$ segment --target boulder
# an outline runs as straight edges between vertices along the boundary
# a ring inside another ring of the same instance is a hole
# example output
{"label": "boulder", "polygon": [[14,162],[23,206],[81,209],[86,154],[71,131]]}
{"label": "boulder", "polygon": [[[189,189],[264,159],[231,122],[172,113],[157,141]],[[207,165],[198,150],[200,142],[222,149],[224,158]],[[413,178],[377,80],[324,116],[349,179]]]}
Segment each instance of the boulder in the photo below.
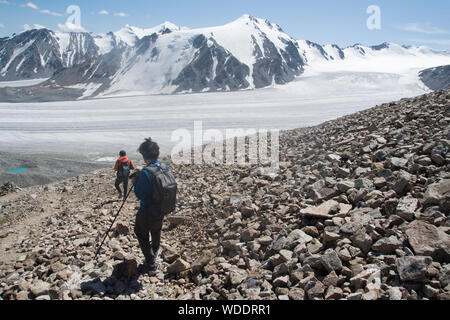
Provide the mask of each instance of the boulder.
{"label": "boulder", "polygon": [[450,263],[450,238],[448,234],[442,230],[424,221],[416,220],[408,225],[406,231],[407,239],[417,256],[430,256],[441,262]]}

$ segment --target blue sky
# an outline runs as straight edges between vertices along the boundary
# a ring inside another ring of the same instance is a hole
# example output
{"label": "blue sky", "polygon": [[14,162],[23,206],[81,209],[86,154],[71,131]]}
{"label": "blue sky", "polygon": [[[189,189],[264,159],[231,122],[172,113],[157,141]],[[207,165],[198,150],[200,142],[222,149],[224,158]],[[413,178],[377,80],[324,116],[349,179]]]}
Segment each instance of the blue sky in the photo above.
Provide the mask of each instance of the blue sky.
{"label": "blue sky", "polygon": [[[324,44],[334,43],[344,47],[358,43],[369,45],[379,44],[386,41],[410,45],[424,45],[438,49],[450,49],[450,1],[446,0],[427,1],[423,0],[325,0],[321,1],[285,0],[228,0],[224,1],[208,0],[194,0],[190,1],[174,0],[131,0],[127,1],[111,0],[36,0],[28,1],[0,0],[0,37],[7,36],[34,26],[44,26],[53,30],[63,29],[69,15],[65,12],[70,5],[78,5],[81,10],[81,27],[90,32],[102,32],[115,31],[127,24],[139,27],[151,27],[167,20],[177,25],[192,28],[221,25],[232,21],[245,14],[267,19],[280,25],[286,33],[297,39],[305,39]],[[381,30],[368,30],[366,23],[370,15],[365,12],[370,5],[377,5],[381,11]]]}

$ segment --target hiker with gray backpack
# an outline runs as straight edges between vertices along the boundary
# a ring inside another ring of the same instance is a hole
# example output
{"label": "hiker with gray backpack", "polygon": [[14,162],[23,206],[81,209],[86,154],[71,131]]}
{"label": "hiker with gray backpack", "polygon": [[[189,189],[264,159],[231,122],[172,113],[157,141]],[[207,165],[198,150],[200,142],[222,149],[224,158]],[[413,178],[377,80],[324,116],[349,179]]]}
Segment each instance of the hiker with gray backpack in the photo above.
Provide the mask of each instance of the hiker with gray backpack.
{"label": "hiker with gray backpack", "polygon": [[[131,170],[135,170],[135,167],[132,161],[128,159],[125,151],[120,151],[120,158],[116,162],[114,169],[117,173],[115,184],[115,186],[119,194],[119,199],[124,199],[128,190],[128,184],[131,172]],[[124,192],[122,193],[120,186],[122,183],[124,186]]]}
{"label": "hiker with gray backpack", "polygon": [[175,211],[176,204],[177,184],[174,177],[169,171],[169,166],[158,161],[160,153],[158,144],[154,142],[149,138],[142,143],[138,150],[142,155],[146,164],[143,170],[139,171],[131,177],[136,197],[140,200],[140,208],[137,214],[136,218],[134,231],[137,237],[142,252],[145,258],[145,263],[140,266],[141,273],[153,272],[157,270],[157,265],[156,260],[160,250],[161,234],[164,217],[169,214]]}

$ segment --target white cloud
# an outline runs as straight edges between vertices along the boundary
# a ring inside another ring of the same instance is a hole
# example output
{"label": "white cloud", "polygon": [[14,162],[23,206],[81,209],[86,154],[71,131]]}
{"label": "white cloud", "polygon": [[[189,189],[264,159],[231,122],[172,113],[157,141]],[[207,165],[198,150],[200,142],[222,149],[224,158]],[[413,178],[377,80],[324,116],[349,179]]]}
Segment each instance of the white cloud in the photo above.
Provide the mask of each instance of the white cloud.
{"label": "white cloud", "polygon": [[121,12],[120,13],[116,13],[114,14],[115,16],[124,17],[128,17],[128,14]]}
{"label": "white cloud", "polygon": [[41,13],[43,13],[55,16],[61,16],[63,15],[55,12],[53,12],[49,10],[40,10]]}
{"label": "white cloud", "polygon": [[444,45],[450,45],[450,39],[421,39],[413,38],[415,39],[410,39],[408,40],[414,42],[418,43],[427,44]]}
{"label": "white cloud", "polygon": [[429,24],[425,25],[422,25],[418,23],[410,23],[400,27],[400,29],[405,31],[426,34],[449,34],[450,32],[449,31],[434,27]]}
{"label": "white cloud", "polygon": [[0,24],[0,29],[5,27],[4,24]]}
{"label": "white cloud", "polygon": [[32,29],[32,27],[30,25],[26,24],[23,26],[23,31],[27,31]]}
{"label": "white cloud", "polygon": [[20,6],[25,8],[28,7],[38,11],[42,13],[51,15],[61,17],[59,16],[63,16],[62,14],[50,11],[50,10],[45,9],[41,10],[37,5],[31,2],[26,3],[28,4],[22,5]]}
{"label": "white cloud", "polygon": [[108,15],[109,13],[109,12],[105,10],[102,10],[98,13],[101,15]]}
{"label": "white cloud", "polygon": [[10,3],[8,1],[4,0],[0,0],[0,4],[4,4],[8,5]]}
{"label": "white cloud", "polygon": [[47,27],[43,26],[44,25],[34,24],[34,28],[37,29],[47,29]]}
{"label": "white cloud", "polygon": [[63,32],[87,32],[83,27],[79,26],[76,25],[69,22],[64,23],[66,24],[58,24],[58,28]]}
{"label": "white cloud", "polygon": [[28,4],[22,5],[20,6],[23,7],[27,7],[37,10],[39,10],[39,7],[35,4],[31,2],[26,3]]}

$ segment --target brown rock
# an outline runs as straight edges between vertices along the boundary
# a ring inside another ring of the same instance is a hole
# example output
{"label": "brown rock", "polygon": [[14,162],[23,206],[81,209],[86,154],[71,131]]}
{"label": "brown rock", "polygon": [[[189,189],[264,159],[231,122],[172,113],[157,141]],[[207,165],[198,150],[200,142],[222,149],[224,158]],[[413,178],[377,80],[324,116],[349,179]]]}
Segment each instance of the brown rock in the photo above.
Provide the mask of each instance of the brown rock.
{"label": "brown rock", "polygon": [[331,286],[333,287],[329,287],[325,295],[325,299],[328,300],[338,300],[342,298],[343,296],[343,291],[341,288],[335,287]]}
{"label": "brown rock", "polygon": [[299,288],[292,288],[289,292],[288,296],[289,296],[290,299],[296,301],[300,301],[305,300],[305,293],[303,289]]}
{"label": "brown rock", "polygon": [[317,207],[310,207],[300,210],[300,213],[305,216],[317,218],[330,219],[333,217],[330,213],[331,211],[339,206],[339,203],[333,200],[330,200]]}
{"label": "brown rock", "polygon": [[127,260],[115,266],[113,272],[113,276],[118,279],[122,278],[126,278],[130,279],[138,274],[138,268],[137,261],[133,259],[131,260]]}
{"label": "brown rock", "polygon": [[208,252],[199,257],[193,262],[192,266],[192,270],[194,273],[202,271],[203,268],[212,260],[214,256],[211,252]]}
{"label": "brown rock", "polygon": [[450,238],[446,233],[433,225],[421,220],[416,220],[408,225],[406,232],[408,240],[416,255],[425,256],[431,256],[443,262],[450,262]]}
{"label": "brown rock", "polygon": [[169,266],[167,268],[167,273],[172,274],[178,274],[189,269],[190,269],[190,264],[180,258],[179,258]]}
{"label": "brown rock", "polygon": [[182,216],[177,216],[173,215],[175,216],[167,216],[166,220],[170,223],[169,224],[176,227],[177,226],[185,224],[190,221],[191,221],[191,219],[190,217]]}
{"label": "brown rock", "polygon": [[115,229],[117,234],[120,235],[125,235],[125,236],[129,234],[129,229],[126,225],[119,223],[117,224]]}

